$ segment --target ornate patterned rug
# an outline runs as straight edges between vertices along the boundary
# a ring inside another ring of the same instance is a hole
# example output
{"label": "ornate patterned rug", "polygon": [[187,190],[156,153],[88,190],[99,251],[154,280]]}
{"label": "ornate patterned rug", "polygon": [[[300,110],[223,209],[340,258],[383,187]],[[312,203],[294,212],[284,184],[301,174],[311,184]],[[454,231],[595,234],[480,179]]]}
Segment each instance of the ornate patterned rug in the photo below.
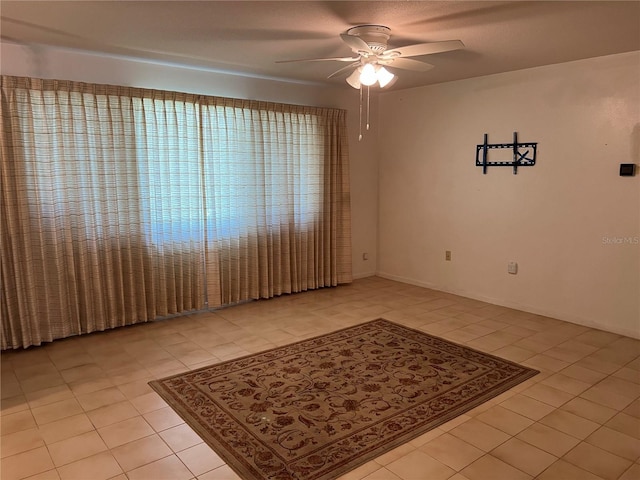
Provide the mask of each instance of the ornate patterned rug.
{"label": "ornate patterned rug", "polygon": [[152,388],[245,480],[332,480],[370,460],[473,408],[538,373],[534,370],[385,320],[380,319],[307,340],[151,382]]}

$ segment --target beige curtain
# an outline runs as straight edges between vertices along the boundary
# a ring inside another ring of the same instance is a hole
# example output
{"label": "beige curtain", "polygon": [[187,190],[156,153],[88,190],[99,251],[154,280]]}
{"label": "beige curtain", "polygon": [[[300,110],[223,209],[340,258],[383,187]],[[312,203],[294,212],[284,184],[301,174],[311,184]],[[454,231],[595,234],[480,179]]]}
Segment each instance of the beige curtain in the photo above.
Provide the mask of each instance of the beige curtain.
{"label": "beige curtain", "polygon": [[351,282],[351,239],[349,187],[345,118],[345,111],[210,97],[201,100],[205,183],[208,187],[206,201],[211,254],[207,266],[216,282],[210,286],[210,296],[224,304]]}
{"label": "beige curtain", "polygon": [[2,77],[2,193],[0,210],[2,283],[2,348],[37,345],[44,341],[145,321],[161,316],[202,307],[204,298],[202,272],[204,235],[201,218],[201,196],[181,187],[192,179],[188,175],[199,166],[198,153],[190,145],[198,143],[197,130],[179,127],[189,118],[197,118],[193,97],[70,82]]}
{"label": "beige curtain", "polygon": [[2,349],[37,345],[44,341],[145,321],[171,314],[253,298],[261,298],[351,281],[349,184],[344,111],[249,102],[150,90],[2,76],[0,219],[0,302]]}

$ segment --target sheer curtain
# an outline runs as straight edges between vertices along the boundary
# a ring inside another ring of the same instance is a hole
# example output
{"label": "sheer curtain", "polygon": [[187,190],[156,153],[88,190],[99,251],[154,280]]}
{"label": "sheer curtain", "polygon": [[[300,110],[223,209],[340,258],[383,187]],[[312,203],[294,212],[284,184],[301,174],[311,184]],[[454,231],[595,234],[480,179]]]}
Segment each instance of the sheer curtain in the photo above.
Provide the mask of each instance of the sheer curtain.
{"label": "sheer curtain", "polygon": [[2,76],[0,219],[0,302],[2,349],[37,345],[44,341],[145,321],[162,316],[254,298],[261,298],[351,281],[349,184],[344,111],[251,102],[141,89]]}
{"label": "sheer curtain", "polygon": [[203,157],[206,191],[207,224],[212,256],[207,265],[219,280],[209,292],[223,304],[260,298],[351,282],[349,179],[344,111],[208,97],[202,100]]}
{"label": "sheer curtain", "polygon": [[2,200],[0,225],[2,236],[2,348],[31,345],[59,338],[143,321],[203,306],[203,229],[200,222],[178,222],[178,217],[190,220],[202,214],[192,195],[174,195],[175,187],[199,162],[189,146],[198,142],[197,133],[178,126],[195,108],[192,98],[154,92],[154,98],[138,98],[130,89],[56,81],[2,77]]}

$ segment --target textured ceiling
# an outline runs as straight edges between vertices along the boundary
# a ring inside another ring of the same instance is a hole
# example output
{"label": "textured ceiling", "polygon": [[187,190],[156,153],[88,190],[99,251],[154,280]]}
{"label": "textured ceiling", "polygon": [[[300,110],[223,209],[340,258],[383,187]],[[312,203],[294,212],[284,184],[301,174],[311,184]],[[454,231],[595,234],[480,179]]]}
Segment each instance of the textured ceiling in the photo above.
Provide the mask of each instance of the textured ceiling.
{"label": "textured ceiling", "polygon": [[636,50],[640,50],[640,1],[593,1],[509,2],[475,1],[408,2],[362,1],[197,1],[69,1],[2,1],[0,30],[3,40],[31,46],[48,45],[173,63],[255,76],[346,85],[343,77],[327,79],[328,75],[346,64],[337,62],[321,62],[276,64],[278,60],[351,55],[350,50],[338,36],[352,26],[362,24],[381,24],[392,28],[390,46],[397,47],[415,43],[459,39],[466,45],[466,49],[419,57],[436,67],[426,72],[395,70],[400,79],[390,88],[399,89]]}

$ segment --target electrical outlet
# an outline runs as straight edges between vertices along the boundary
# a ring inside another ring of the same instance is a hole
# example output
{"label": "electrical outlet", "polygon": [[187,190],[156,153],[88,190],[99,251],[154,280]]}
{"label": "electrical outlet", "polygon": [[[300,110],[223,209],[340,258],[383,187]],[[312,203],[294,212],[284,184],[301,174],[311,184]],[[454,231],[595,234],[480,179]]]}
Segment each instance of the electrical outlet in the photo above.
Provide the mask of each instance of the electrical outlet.
{"label": "electrical outlet", "polygon": [[367,261],[369,258],[369,257],[368,253],[363,253],[362,255],[362,259],[363,261]]}
{"label": "electrical outlet", "polygon": [[446,252],[445,250],[445,260],[447,261],[451,261],[451,251],[447,250]]}
{"label": "electrical outlet", "polygon": [[517,262],[509,262],[508,265],[508,273],[511,274],[517,274],[518,270],[518,266]]}

